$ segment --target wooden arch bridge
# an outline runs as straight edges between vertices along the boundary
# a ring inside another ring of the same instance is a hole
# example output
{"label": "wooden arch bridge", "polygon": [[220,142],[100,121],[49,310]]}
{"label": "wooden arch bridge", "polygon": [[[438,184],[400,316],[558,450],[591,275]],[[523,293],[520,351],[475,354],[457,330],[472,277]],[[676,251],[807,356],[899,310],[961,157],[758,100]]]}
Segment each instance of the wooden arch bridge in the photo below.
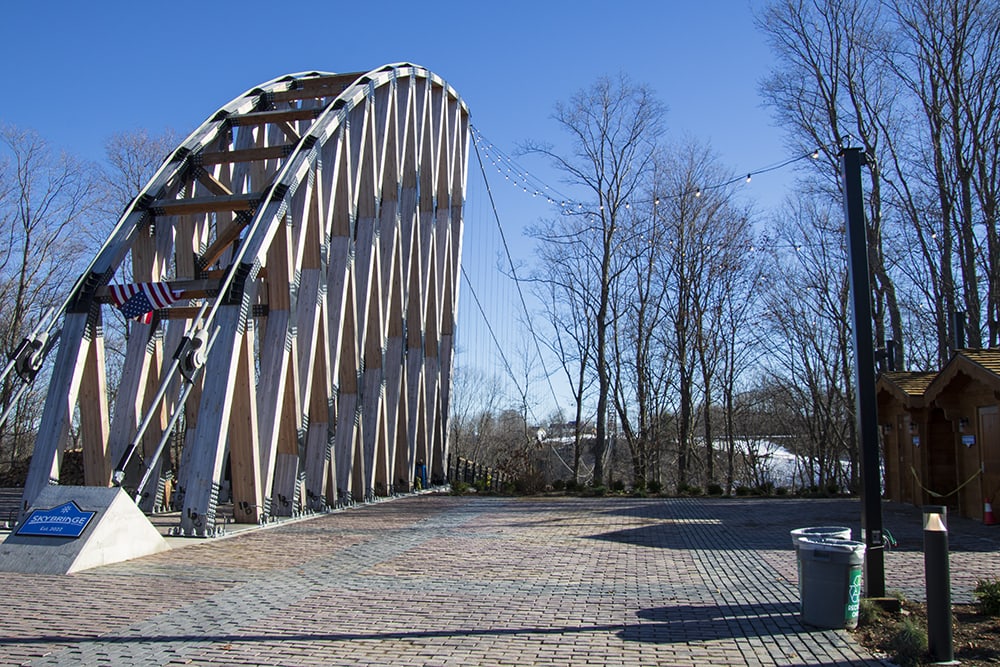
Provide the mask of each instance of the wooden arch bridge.
{"label": "wooden arch bridge", "polygon": [[[246,523],[409,491],[424,467],[430,480],[443,480],[447,454],[448,412],[469,142],[469,113],[456,92],[437,76],[418,66],[401,62],[358,74],[311,72],[284,76],[251,89],[217,111],[179,146],[134,199],[48,328],[61,327],[50,384],[23,498],[25,510],[47,485],[57,483],[63,454],[72,432],[82,446],[87,486],[121,485],[134,494],[145,512],[163,506],[169,470],[177,469],[175,507],[182,511],[178,535],[209,536],[217,533],[220,489],[229,482],[235,521]],[[124,362],[113,368],[106,360],[103,320],[114,303],[130,318]],[[43,326],[27,350],[48,347]]]}

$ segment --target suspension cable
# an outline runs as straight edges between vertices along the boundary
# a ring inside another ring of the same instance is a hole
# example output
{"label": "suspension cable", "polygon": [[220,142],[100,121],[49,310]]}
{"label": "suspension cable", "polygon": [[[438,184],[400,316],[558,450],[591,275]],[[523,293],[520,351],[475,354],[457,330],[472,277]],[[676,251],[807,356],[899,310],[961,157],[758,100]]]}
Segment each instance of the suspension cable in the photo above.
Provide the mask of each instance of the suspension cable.
{"label": "suspension cable", "polygon": [[505,254],[526,319],[526,324],[533,340],[546,381],[557,410],[561,412],[560,403],[553,386],[551,379],[551,375],[547,369],[538,336],[534,329],[531,316],[528,310],[526,302],[502,225],[490,185],[486,175],[485,167],[479,149],[478,142],[473,142],[476,150],[477,159],[503,246]]}

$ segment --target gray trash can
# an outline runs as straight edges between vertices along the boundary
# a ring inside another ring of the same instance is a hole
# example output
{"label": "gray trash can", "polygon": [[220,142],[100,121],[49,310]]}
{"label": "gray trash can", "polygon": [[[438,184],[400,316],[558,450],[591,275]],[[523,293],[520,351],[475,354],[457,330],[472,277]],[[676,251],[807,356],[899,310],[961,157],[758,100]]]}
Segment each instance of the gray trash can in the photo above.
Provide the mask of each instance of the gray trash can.
{"label": "gray trash can", "polygon": [[802,539],[799,544],[798,560],[800,569],[801,617],[803,623],[822,628],[849,629],[857,627],[859,607],[862,590],[862,566],[864,561],[865,543],[833,538],[812,537]]}
{"label": "gray trash can", "polygon": [[817,526],[815,527],[807,527],[795,529],[790,532],[797,563],[798,577],[798,589],[801,612],[802,588],[802,572],[801,561],[799,557],[799,544],[801,540],[813,537],[831,538],[849,540],[851,539],[851,530],[849,527],[837,526]]}

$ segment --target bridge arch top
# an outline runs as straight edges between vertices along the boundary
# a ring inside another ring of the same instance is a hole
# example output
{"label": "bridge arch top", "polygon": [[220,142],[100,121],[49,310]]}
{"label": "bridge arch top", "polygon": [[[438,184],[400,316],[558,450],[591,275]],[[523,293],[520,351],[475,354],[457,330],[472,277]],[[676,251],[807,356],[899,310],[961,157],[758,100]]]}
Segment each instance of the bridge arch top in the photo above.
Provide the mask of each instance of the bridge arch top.
{"label": "bridge arch top", "polygon": [[[134,234],[158,212],[155,203],[178,197],[178,185],[190,180],[192,166],[201,166],[203,153],[216,153],[214,149],[238,123],[265,107],[288,102],[311,87],[324,96],[314,98],[313,117],[296,122],[313,126],[287,145],[286,153],[278,159],[284,173],[272,175],[269,191],[260,193],[263,200],[272,201],[279,197],[288,201],[298,186],[303,161],[313,163],[317,154],[314,149],[335,135],[362,102],[373,99],[379,90],[406,80],[426,81],[432,84],[431,91],[457,103],[459,114],[468,122],[469,109],[456,91],[444,79],[425,68],[408,61],[384,65],[366,72],[338,73],[322,71],[307,71],[283,75],[249,89],[222,106],[181,142],[129,205],[91,264],[91,289],[108,282],[131,248]],[[254,230],[265,216],[263,205],[255,210]],[[75,292],[87,289],[81,284]]]}

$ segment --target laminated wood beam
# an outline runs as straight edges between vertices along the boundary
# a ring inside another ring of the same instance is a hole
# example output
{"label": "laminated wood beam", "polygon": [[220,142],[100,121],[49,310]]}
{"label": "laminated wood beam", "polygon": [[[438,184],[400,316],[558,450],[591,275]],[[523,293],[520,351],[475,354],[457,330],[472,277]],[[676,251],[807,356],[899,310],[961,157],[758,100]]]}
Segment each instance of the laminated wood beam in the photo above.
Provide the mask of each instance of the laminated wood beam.
{"label": "laminated wood beam", "polygon": [[285,158],[292,154],[295,147],[294,144],[282,144],[282,145],[226,151],[206,151],[199,154],[196,159],[196,163],[204,165],[212,165],[229,164],[239,162],[248,162],[279,159]]}
{"label": "laminated wood beam", "polygon": [[195,177],[211,192],[217,196],[232,196],[233,192],[224,184],[220,181],[212,174],[204,168],[199,168],[195,170]]}
{"label": "laminated wood beam", "polygon": [[68,438],[70,421],[76,401],[89,344],[88,332],[90,325],[87,313],[70,313],[65,318],[52,379],[49,384],[49,391],[44,404],[42,419],[36,438],[33,456],[24,487],[21,510],[27,510],[41,491],[48,485],[58,483],[62,454]]}
{"label": "laminated wood beam", "polygon": [[107,486],[111,480],[112,464],[108,447],[109,423],[109,415],[104,338],[102,328],[98,322],[94,324],[85,360],[80,392],[80,401],[89,408],[80,412],[80,433],[83,446],[85,484],[89,486]]}
{"label": "laminated wood beam", "polygon": [[230,116],[228,120],[233,126],[247,126],[285,123],[303,120],[313,120],[323,112],[321,108],[307,108],[305,109],[283,109],[251,112],[246,114]]}
{"label": "laminated wood beam", "polygon": [[261,201],[262,193],[254,192],[252,193],[205,197],[194,197],[186,199],[162,199],[154,201],[150,208],[157,215],[176,215],[244,211],[252,211]]}

